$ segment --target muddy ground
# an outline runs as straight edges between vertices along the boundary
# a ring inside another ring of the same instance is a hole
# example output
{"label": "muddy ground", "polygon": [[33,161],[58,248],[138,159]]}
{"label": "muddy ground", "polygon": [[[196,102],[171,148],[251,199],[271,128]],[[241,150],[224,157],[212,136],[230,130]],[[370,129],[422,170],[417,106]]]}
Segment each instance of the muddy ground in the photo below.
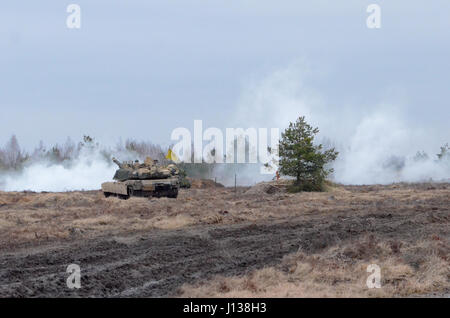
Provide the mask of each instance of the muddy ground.
{"label": "muddy ground", "polygon": [[[104,199],[99,191],[58,193],[0,193],[0,297],[165,297],[170,296],[257,297],[338,296],[385,297],[424,295],[446,295],[450,289],[450,226],[450,184],[398,184],[386,186],[334,186],[324,193],[287,194],[281,184],[274,184],[238,189],[237,194],[230,188],[183,189],[176,200],[135,198],[125,201],[114,198]],[[363,281],[367,274],[364,267],[374,262],[380,263],[386,274],[382,279],[384,289],[378,293],[368,290]],[[81,289],[69,289],[66,284],[68,264],[78,264],[81,268]]]}

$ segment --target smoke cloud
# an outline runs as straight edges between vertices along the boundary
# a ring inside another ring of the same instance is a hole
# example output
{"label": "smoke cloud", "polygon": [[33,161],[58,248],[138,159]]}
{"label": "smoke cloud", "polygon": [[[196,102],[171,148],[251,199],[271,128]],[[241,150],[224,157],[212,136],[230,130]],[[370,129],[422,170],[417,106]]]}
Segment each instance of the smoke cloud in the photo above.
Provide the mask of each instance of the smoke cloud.
{"label": "smoke cloud", "polygon": [[92,190],[99,189],[101,183],[112,179],[116,168],[108,162],[97,153],[85,153],[69,164],[42,162],[36,163],[29,166],[25,166],[21,172],[6,175],[0,186],[4,191],[20,191],[24,190],[37,191],[60,191],[83,190]]}
{"label": "smoke cloud", "polygon": [[[437,160],[436,154],[448,139],[448,131],[433,131],[433,121],[414,123],[408,116],[408,103],[393,94],[381,101],[358,105],[344,102],[328,101],[319,90],[307,84],[307,79],[312,75],[309,67],[302,61],[296,61],[284,69],[278,70],[261,79],[248,81],[239,101],[237,115],[231,124],[259,127],[278,127],[282,130],[300,116],[304,116],[311,125],[319,127],[320,131],[317,140],[327,146],[334,146],[340,153],[338,159],[332,166],[335,171],[332,177],[334,181],[345,184],[384,184],[396,182],[445,181],[450,180],[450,168],[448,156],[442,160]],[[430,156],[415,161],[414,156],[419,151],[425,151]]]}
{"label": "smoke cloud", "polygon": [[[7,191],[50,191],[55,192],[81,190],[98,190],[103,182],[111,181],[117,168],[110,158],[114,156],[123,161],[144,160],[146,156],[161,160],[166,149],[152,143],[127,140],[124,145],[121,141],[114,148],[102,147],[92,139],[76,146],[69,138],[65,145],[61,146],[56,145],[47,151],[42,144],[25,160],[21,169],[0,170],[0,190]],[[19,149],[15,154],[24,157]],[[12,150],[6,147],[3,152]],[[56,160],[55,153],[59,156]]]}
{"label": "smoke cloud", "polygon": [[[450,159],[448,154],[439,161],[436,155],[449,138],[448,131],[435,131],[433,121],[414,122],[409,115],[410,108],[407,100],[394,95],[385,97],[379,101],[360,103],[331,100],[327,98],[327,93],[309,83],[312,73],[303,61],[296,61],[287,67],[255,79],[248,80],[237,103],[235,117],[225,123],[226,127],[280,128],[281,131],[300,116],[306,116],[307,122],[320,129],[317,141],[328,147],[334,146],[340,153],[337,160],[332,164],[334,171],[332,179],[337,182],[345,184],[386,184],[395,182],[450,181]],[[0,189],[8,191],[62,191],[99,189],[102,182],[111,180],[116,167],[110,160],[113,155],[122,160],[144,159],[143,152],[154,157],[168,151],[156,145],[144,143],[129,143],[127,147],[117,147],[113,150],[102,150],[98,147],[86,147],[72,161],[56,163],[46,160],[39,160],[24,165],[23,170],[13,173],[0,173]],[[206,177],[214,178],[227,185],[234,185],[234,176],[237,175],[237,185],[251,185],[257,182],[269,180],[274,176],[262,175],[258,164],[217,164]],[[21,150],[16,146],[11,148],[19,154]],[[417,156],[418,150],[428,155]],[[128,151],[135,148],[140,151]],[[68,149],[75,149],[69,144]]]}

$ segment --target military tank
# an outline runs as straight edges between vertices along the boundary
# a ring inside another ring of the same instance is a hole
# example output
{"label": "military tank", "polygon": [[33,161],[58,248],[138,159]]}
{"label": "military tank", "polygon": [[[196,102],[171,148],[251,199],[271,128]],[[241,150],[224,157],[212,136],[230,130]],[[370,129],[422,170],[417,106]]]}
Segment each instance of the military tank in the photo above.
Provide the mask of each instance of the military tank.
{"label": "military tank", "polygon": [[111,159],[117,164],[119,168],[115,173],[114,178],[115,182],[106,182],[101,185],[105,197],[114,196],[123,199],[127,199],[133,196],[142,197],[163,197],[176,198],[178,195],[178,190],[180,186],[179,169],[175,164],[170,164],[166,166],[158,165],[157,161],[147,157],[144,163],[139,163],[138,159],[134,162],[120,162],[115,158]]}

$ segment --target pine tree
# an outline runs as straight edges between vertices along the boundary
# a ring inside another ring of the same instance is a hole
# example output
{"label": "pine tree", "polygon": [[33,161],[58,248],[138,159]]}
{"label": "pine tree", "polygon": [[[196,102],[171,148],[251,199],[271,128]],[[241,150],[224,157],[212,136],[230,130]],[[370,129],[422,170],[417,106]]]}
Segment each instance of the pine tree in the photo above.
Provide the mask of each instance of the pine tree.
{"label": "pine tree", "polygon": [[305,117],[299,117],[295,123],[290,123],[288,128],[282,133],[279,147],[280,163],[280,174],[295,177],[296,179],[291,191],[322,191],[325,179],[334,170],[326,167],[327,164],[333,161],[337,158],[338,152],[333,148],[327,150],[323,150],[323,145],[314,145],[314,137],[319,132],[319,128],[314,128],[305,121]]}

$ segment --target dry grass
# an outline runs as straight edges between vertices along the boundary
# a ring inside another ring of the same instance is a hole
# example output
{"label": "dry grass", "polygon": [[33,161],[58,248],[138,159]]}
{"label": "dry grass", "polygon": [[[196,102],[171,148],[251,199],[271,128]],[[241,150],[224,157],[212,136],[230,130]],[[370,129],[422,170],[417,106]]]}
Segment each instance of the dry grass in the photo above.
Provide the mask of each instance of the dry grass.
{"label": "dry grass", "polygon": [[[345,223],[340,232],[352,231],[352,226],[369,228],[381,222],[385,231],[358,241],[361,236],[352,237],[343,241],[335,241],[336,236],[332,233],[320,233],[319,237],[312,237],[312,244],[325,243],[325,249],[302,250],[284,257],[280,264],[233,277],[216,277],[206,282],[181,286],[180,295],[190,297],[386,297],[446,292],[450,289],[449,249],[450,193],[450,184],[398,184],[386,186],[346,186],[332,185],[325,193],[305,193],[289,194],[284,191],[286,183],[282,181],[250,188],[239,188],[236,194],[233,188],[182,189],[177,200],[165,198],[156,199],[136,198],[125,200],[104,197],[100,191],[56,193],[0,192],[0,251],[12,250],[21,246],[33,246],[52,241],[88,239],[102,236],[125,235],[157,229],[169,230],[196,225],[228,225],[245,222],[283,222],[295,218],[297,223],[336,226]],[[382,289],[368,289],[365,282],[369,274],[366,270],[369,264],[377,264],[381,267]],[[396,226],[400,226],[404,230],[400,235]],[[333,216],[334,222],[326,223]]]}
{"label": "dry grass", "polygon": [[[309,255],[300,251],[285,257],[279,266],[260,269],[243,276],[227,277],[218,276],[204,284],[185,285],[180,288],[179,295],[183,297],[224,297],[228,298],[239,297],[401,297],[449,291],[450,285],[450,252],[449,245],[445,242],[431,238],[416,245],[399,242],[372,242],[369,238],[366,242],[330,248],[322,253]],[[366,267],[371,264],[377,264],[381,269],[381,288],[369,289],[366,284],[369,274]],[[420,260],[420,264],[413,263],[409,257],[413,256]],[[402,246],[399,251],[398,245]]]}
{"label": "dry grass", "polygon": [[85,237],[154,229],[174,229],[187,226],[205,224],[230,224],[244,222],[252,222],[288,218],[301,216],[322,218],[331,213],[343,213],[348,214],[364,211],[368,213],[383,213],[388,210],[394,213],[428,210],[435,205],[441,210],[450,200],[450,192],[446,184],[413,186],[405,185],[355,187],[334,186],[328,192],[288,194],[283,191],[284,182],[271,183],[282,190],[268,194],[257,187],[252,189],[238,187],[238,194],[231,188],[183,189],[176,200],[165,198],[156,199],[134,198],[125,201],[114,198],[104,198],[100,191],[51,193],[0,192],[0,248],[22,243],[75,238],[81,236]]}

